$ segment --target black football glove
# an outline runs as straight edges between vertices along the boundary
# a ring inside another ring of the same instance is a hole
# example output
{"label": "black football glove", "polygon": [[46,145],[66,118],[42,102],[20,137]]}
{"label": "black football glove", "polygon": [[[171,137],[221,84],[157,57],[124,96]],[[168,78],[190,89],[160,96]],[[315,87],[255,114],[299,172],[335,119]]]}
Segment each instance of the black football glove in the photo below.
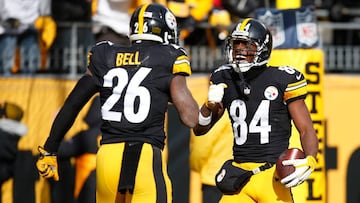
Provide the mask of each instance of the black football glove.
{"label": "black football glove", "polygon": [[38,149],[38,150],[40,153],[39,159],[37,160],[36,165],[38,171],[40,175],[41,176],[48,179],[52,177],[55,181],[59,181],[58,168],[57,159],[57,155],[54,153],[50,153],[46,151],[43,147],[39,146]]}

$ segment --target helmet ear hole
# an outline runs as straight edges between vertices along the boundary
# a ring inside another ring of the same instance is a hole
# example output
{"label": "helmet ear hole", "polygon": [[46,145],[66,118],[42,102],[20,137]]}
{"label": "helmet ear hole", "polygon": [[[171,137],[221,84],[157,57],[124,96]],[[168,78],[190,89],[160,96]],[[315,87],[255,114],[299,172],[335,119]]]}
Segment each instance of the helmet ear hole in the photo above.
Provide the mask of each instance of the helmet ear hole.
{"label": "helmet ear hole", "polygon": [[173,13],[163,5],[155,3],[151,4],[146,4],[139,7],[135,10],[131,17],[130,24],[130,33],[129,38],[131,42],[139,40],[147,40],[156,41],[167,44],[178,44],[177,35],[177,24],[176,19]]}

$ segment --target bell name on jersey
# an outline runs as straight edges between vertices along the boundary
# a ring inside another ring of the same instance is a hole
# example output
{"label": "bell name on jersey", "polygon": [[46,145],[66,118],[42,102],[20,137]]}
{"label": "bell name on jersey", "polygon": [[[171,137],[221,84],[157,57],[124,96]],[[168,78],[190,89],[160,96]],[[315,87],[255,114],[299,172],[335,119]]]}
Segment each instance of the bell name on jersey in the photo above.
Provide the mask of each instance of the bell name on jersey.
{"label": "bell name on jersey", "polygon": [[116,58],[116,66],[131,65],[140,65],[141,63],[139,61],[139,52],[137,51],[134,53],[127,52],[123,53],[117,53]]}

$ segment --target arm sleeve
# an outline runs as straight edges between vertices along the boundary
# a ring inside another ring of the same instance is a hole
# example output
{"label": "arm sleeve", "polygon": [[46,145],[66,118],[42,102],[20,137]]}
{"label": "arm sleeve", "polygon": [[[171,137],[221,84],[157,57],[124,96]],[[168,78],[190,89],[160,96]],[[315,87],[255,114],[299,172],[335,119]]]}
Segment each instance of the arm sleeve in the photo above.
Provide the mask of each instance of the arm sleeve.
{"label": "arm sleeve", "polygon": [[67,132],[73,124],[79,112],[93,95],[98,92],[98,88],[95,84],[92,77],[88,75],[85,75],[79,80],[67,98],[64,104],[57,115],[52,125],[51,129],[50,134],[44,146],[45,149],[50,152],[57,152],[57,151],[62,140]]}
{"label": "arm sleeve", "polygon": [[307,83],[306,79],[302,73],[297,71],[295,72],[297,73],[290,75],[285,75],[289,77],[283,77],[286,78],[284,79],[289,81],[287,84],[284,94],[284,101],[288,104],[296,100],[301,99],[305,99],[307,95]]}

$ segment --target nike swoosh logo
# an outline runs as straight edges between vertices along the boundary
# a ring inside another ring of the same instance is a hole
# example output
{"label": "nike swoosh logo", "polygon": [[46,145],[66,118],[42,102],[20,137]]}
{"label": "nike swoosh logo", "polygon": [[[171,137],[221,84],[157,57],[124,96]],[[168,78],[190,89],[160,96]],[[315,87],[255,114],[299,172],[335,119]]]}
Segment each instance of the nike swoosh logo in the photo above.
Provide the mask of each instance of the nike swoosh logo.
{"label": "nike swoosh logo", "polygon": [[300,80],[301,78],[302,73],[301,75],[301,73],[295,77],[297,78],[295,79]]}

